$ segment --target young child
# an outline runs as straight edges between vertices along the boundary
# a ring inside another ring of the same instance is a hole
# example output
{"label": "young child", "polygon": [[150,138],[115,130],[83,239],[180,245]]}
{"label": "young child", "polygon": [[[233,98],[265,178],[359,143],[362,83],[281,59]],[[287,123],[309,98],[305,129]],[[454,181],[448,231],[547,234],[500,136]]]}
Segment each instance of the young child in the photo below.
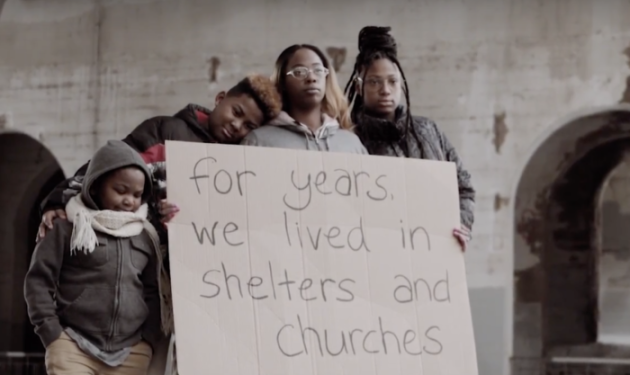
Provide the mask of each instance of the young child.
{"label": "young child", "polygon": [[139,154],[122,141],[111,141],[97,151],[90,163],[84,178],[81,194],[73,197],[66,206],[67,220],[55,220],[52,229],[36,247],[25,281],[25,295],[30,319],[46,348],[46,369],[50,375],[82,374],[101,375],[110,374],[146,375],[154,347],[163,337],[161,329],[161,312],[158,277],[161,264],[158,254],[159,239],[155,230],[147,220],[147,200],[151,193],[152,185],[150,172]]}

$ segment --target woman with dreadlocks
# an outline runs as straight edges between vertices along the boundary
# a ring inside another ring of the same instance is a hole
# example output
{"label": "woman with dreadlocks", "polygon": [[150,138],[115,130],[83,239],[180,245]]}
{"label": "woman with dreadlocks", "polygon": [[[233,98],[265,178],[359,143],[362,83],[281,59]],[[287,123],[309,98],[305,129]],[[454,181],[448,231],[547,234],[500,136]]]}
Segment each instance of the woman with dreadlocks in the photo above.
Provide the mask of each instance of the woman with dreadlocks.
{"label": "woman with dreadlocks", "polygon": [[[465,170],[454,148],[445,136],[430,119],[411,115],[409,93],[406,79],[397,57],[397,47],[395,39],[389,34],[391,27],[367,26],[359,32],[359,53],[356,59],[353,72],[344,90],[352,106],[351,118],[356,125],[355,131],[370,154],[447,161],[456,163],[460,201],[461,228],[456,228],[453,233],[465,251],[467,242],[471,239],[471,231],[474,220],[475,191],[472,186],[470,174]],[[401,103],[401,95],[404,95],[405,102]]]}
{"label": "woman with dreadlocks", "polygon": [[349,114],[348,102],[338,84],[335,72],[331,68],[328,60],[319,48],[311,45],[304,44],[290,46],[283,51],[277,59],[273,79],[282,98],[283,111],[278,117],[267,124],[254,130],[243,140],[242,144],[256,146],[325,151],[329,151],[368,154],[358,137],[350,130],[352,126]]}

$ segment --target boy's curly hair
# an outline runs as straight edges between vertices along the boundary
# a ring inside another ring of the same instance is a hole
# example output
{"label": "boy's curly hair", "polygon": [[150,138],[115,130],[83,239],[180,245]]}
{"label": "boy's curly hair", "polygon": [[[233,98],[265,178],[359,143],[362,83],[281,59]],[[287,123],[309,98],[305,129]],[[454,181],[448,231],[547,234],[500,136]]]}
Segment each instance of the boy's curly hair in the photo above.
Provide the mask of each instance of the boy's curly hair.
{"label": "boy's curly hair", "polygon": [[282,109],[282,100],[273,81],[267,77],[259,74],[250,74],[239,82],[227,92],[227,96],[234,96],[246,94],[253,98],[263,113],[265,123],[277,117],[280,113]]}

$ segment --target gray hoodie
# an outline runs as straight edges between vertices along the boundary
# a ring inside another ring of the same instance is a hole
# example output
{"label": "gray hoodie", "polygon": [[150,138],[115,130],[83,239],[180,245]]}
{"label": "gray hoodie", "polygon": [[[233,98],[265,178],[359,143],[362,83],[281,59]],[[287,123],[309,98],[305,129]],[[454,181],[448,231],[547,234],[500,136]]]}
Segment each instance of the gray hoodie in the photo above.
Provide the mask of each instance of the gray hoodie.
{"label": "gray hoodie", "polygon": [[[24,291],[30,319],[35,326],[35,330],[46,347],[59,338],[62,332],[76,333],[101,351],[111,353],[131,347],[143,339],[153,345],[162,338],[160,327],[160,300],[158,286],[158,259],[154,242],[146,231],[131,237],[116,237],[97,231],[98,245],[92,253],[86,254],[79,252],[71,255],[70,246],[73,224],[66,220],[56,219],[53,228],[36,247],[25,281]],[[86,173],[81,197],[84,204],[93,209],[98,209],[90,192],[90,187],[101,177],[109,172],[123,167],[134,166],[142,170],[146,175],[144,197],[148,197],[151,192],[151,175],[141,156],[122,141],[110,141],[95,154]]]}
{"label": "gray hoodie", "polygon": [[279,116],[266,125],[254,130],[247,135],[241,144],[254,146],[271,147],[306,150],[340,152],[362,154],[369,154],[359,139],[353,132],[340,128],[338,121],[324,114],[323,124],[315,133],[305,125],[298,122],[285,112],[281,112]]}

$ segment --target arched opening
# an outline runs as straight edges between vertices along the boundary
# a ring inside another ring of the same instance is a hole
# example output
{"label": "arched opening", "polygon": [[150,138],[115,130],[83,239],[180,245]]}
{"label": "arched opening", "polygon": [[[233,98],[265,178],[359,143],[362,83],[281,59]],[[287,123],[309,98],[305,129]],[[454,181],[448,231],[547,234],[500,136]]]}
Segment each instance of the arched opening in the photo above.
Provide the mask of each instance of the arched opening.
{"label": "arched opening", "polygon": [[630,154],[625,154],[623,160],[612,172],[603,186],[600,201],[601,234],[600,239],[601,249],[598,273],[599,312],[599,319],[597,333],[597,342],[604,344],[621,345],[626,346],[630,345],[630,326],[627,312],[630,310],[630,185]]}
{"label": "arched opening", "polygon": [[[518,185],[515,202],[513,340],[512,374],[559,374],[571,369],[594,369],[598,366],[613,371],[621,370],[618,359],[622,351],[627,359],[629,350],[619,345],[611,345],[601,342],[600,305],[601,299],[602,229],[603,198],[608,179],[630,149],[630,108],[619,107],[574,118],[564,124],[543,142],[526,165]],[[622,230],[609,225],[608,230]]]}
{"label": "arched opening", "polygon": [[9,373],[26,373],[15,366],[23,366],[24,359],[20,360],[22,353],[42,353],[43,349],[39,339],[34,333],[29,321],[23,297],[23,282],[35,244],[36,231],[41,217],[39,205],[53,187],[64,179],[64,174],[55,158],[48,149],[39,142],[27,135],[19,133],[1,133],[0,139],[0,203],[3,213],[0,217],[0,307],[0,353],[5,353],[0,358],[0,369]]}

